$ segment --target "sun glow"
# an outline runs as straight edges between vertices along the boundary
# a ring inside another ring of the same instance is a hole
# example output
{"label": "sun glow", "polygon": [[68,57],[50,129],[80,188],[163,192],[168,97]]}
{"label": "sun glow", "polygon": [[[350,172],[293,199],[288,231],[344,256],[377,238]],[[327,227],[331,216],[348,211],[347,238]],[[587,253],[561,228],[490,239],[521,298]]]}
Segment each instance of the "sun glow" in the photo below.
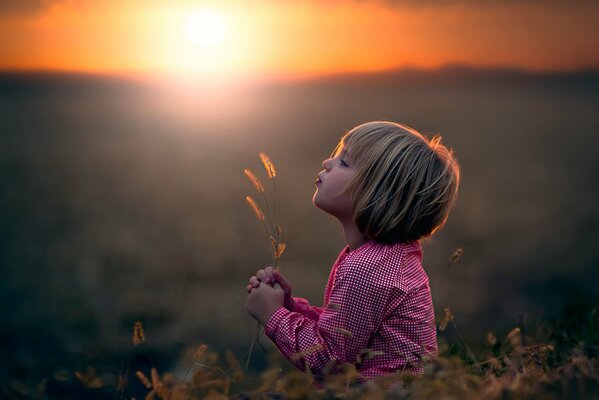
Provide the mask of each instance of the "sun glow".
{"label": "sun glow", "polygon": [[186,39],[193,44],[205,47],[214,47],[219,45],[223,42],[225,34],[225,26],[224,21],[221,15],[211,10],[199,10],[194,12],[186,18],[184,27]]}

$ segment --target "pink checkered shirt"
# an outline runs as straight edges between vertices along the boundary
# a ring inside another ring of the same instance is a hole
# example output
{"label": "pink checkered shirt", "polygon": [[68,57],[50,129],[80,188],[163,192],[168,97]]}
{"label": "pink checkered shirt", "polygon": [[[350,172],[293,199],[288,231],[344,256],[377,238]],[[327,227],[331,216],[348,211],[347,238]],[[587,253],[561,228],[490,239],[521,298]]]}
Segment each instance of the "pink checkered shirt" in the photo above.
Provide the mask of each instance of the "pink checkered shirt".
{"label": "pink checkered shirt", "polygon": [[349,362],[357,366],[363,380],[384,376],[399,370],[404,370],[414,374],[422,373],[421,356],[437,354],[436,329],[433,305],[427,276],[421,264],[422,252],[420,243],[416,241],[409,243],[381,244],[371,240],[351,252],[347,245],[339,255],[331,270],[324,296],[323,308],[312,306],[304,299],[296,297],[293,312],[281,306],[272,316],[265,327],[265,333],[287,359],[302,371],[310,370],[314,375],[322,376],[328,373],[335,373],[341,363]]}

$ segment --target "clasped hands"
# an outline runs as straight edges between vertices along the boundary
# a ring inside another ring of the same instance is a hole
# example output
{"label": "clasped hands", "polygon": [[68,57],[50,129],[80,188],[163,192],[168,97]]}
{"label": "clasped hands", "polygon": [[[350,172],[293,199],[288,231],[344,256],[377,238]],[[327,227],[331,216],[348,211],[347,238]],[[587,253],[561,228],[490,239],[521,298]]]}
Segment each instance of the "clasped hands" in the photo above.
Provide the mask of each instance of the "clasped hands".
{"label": "clasped hands", "polygon": [[281,273],[270,266],[263,269],[258,270],[255,276],[251,277],[246,288],[249,294],[246,303],[246,310],[265,327],[271,317],[279,308],[284,307],[291,311],[293,308],[293,299],[291,295],[291,285]]}

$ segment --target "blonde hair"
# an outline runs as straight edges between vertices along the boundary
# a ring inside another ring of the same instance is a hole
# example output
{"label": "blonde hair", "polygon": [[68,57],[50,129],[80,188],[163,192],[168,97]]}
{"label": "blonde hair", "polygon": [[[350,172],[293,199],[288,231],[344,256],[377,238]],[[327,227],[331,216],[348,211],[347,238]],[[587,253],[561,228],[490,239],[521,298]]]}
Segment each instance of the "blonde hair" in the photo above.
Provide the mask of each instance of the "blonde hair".
{"label": "blonde hair", "polygon": [[452,151],[446,148],[438,135],[429,140],[412,128],[396,123],[384,121],[373,121],[355,127],[344,135],[334,152],[336,154],[345,148],[348,160],[356,167],[356,175],[344,190],[351,192],[353,207],[353,218],[361,232],[370,239],[384,243],[408,242],[420,239],[431,235],[443,226],[456,199],[460,180],[460,169]]}

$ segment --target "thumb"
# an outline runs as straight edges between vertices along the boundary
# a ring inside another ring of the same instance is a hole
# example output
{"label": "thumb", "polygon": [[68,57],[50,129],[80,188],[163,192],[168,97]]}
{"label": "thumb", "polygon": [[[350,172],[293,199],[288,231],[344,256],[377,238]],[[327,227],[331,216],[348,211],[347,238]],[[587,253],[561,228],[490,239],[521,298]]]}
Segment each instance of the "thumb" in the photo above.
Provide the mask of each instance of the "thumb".
{"label": "thumb", "polygon": [[289,283],[284,276],[279,273],[279,271],[275,270],[273,270],[273,275],[277,283],[278,282],[284,290],[286,290],[290,288],[290,284]]}

